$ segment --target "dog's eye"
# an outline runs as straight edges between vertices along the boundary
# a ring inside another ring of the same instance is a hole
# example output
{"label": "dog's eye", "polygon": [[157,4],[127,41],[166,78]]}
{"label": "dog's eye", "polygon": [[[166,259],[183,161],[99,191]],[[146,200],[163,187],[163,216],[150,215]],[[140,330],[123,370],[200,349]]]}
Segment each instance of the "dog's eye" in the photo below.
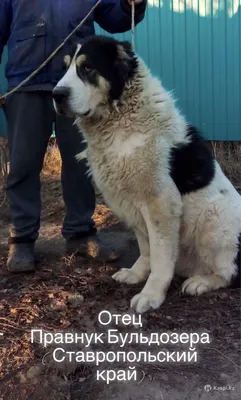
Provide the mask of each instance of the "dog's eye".
{"label": "dog's eye", "polygon": [[91,72],[93,69],[91,65],[86,64],[85,66],[84,64],[84,70],[87,72]]}

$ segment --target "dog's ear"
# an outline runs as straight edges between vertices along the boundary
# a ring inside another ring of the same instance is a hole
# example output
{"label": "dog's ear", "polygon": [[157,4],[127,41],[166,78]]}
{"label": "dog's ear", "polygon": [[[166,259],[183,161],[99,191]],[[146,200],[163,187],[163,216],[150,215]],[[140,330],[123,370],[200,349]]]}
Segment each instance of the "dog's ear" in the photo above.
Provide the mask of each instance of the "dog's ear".
{"label": "dog's ear", "polygon": [[64,60],[63,59],[65,69],[68,69],[71,63],[71,57],[68,53],[68,55],[65,55]]}
{"label": "dog's ear", "polygon": [[125,75],[125,78],[129,80],[134,74],[136,70],[137,66],[137,58],[132,48],[131,44],[127,41],[124,41],[119,43],[118,48],[118,58],[119,64],[120,62],[122,66],[122,70]]}
{"label": "dog's ear", "polygon": [[122,42],[120,42],[117,47],[118,54],[118,58],[121,60],[129,60],[135,56],[130,43],[126,41]]}
{"label": "dog's ear", "polygon": [[112,87],[111,96],[115,101],[120,98],[126,83],[132,78],[134,74],[137,67],[137,59],[133,51],[130,43],[126,41],[117,43],[117,57],[115,63],[115,77],[116,75],[115,85]]}

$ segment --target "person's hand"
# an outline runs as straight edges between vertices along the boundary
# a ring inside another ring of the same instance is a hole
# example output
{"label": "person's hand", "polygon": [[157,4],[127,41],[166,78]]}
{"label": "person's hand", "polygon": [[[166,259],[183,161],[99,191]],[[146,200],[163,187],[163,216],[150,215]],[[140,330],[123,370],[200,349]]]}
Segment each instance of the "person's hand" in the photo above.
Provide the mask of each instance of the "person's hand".
{"label": "person's hand", "polygon": [[128,0],[128,3],[131,5],[133,2],[136,6],[137,5],[143,2],[143,0]]}

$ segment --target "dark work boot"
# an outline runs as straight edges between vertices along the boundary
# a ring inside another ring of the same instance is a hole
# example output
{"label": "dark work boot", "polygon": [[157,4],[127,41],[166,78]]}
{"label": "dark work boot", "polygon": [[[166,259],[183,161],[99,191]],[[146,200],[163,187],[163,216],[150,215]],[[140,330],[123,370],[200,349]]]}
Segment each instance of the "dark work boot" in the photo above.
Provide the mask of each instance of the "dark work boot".
{"label": "dark work boot", "polygon": [[90,236],[83,238],[74,237],[66,240],[66,254],[70,256],[74,254],[74,255],[82,257],[93,261],[110,263],[115,261],[119,258],[119,254],[112,248],[104,244],[101,240],[97,234],[96,235]]}
{"label": "dark work boot", "polygon": [[7,263],[7,267],[10,272],[14,273],[27,272],[34,271],[35,269],[34,243],[15,243],[9,245],[9,251]]}

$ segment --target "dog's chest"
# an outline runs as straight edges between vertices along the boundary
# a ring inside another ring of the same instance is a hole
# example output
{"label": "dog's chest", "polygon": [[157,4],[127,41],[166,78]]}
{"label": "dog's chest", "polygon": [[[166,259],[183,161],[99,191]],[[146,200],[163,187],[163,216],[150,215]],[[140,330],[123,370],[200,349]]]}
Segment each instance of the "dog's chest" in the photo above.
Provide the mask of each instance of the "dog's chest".
{"label": "dog's chest", "polygon": [[89,160],[90,168],[92,174],[95,181],[97,185],[100,189],[105,197],[107,196],[111,199],[119,196],[120,192],[125,192],[130,194],[130,188],[131,183],[135,178],[135,171],[128,167],[125,161],[125,157],[121,157],[113,152],[103,151],[103,153],[101,154],[92,153]]}
{"label": "dog's chest", "polygon": [[[118,217],[124,220],[131,226],[139,225],[140,215],[138,208],[138,204],[142,201],[146,188],[148,188],[148,184],[143,187],[142,183],[150,181],[150,169],[145,168],[145,161],[141,154],[141,150],[145,141],[138,138],[139,139],[123,142],[119,141],[115,141],[112,146],[98,151],[94,148],[89,147],[89,162],[92,175],[96,183],[103,195],[106,201],[111,207]],[[142,182],[139,176],[143,176]]]}
{"label": "dog's chest", "polygon": [[139,224],[140,216],[138,209],[138,203],[136,200],[135,191],[132,183],[135,178],[129,173],[130,171],[126,170],[123,160],[108,158],[109,157],[104,155],[101,157],[93,157],[91,164],[91,169],[93,177],[106,202],[120,219],[126,222],[129,226],[133,227]]}
{"label": "dog's chest", "polygon": [[[104,194],[109,193],[115,196],[118,191],[127,192],[130,197],[132,191],[136,192],[136,188],[140,186],[139,178],[141,173],[145,173],[145,159],[143,155],[144,148],[147,140],[145,136],[137,134],[133,134],[128,138],[124,138],[116,135],[110,144],[105,147],[91,146],[89,148],[89,161],[92,174],[97,184]],[[146,172],[150,175],[149,168]]]}

